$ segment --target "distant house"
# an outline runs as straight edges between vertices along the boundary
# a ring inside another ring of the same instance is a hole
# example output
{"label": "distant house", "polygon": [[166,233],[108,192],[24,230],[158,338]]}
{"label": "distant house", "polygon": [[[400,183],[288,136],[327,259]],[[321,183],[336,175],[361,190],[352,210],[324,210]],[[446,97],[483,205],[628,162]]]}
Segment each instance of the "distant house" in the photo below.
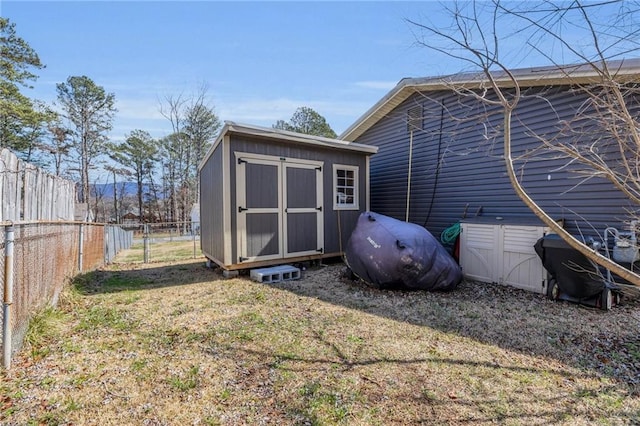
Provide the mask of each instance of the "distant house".
{"label": "distant house", "polygon": [[74,216],[74,221],[90,222],[94,222],[95,216],[93,210],[90,208],[88,203],[75,203]]}
{"label": "distant house", "polygon": [[[405,218],[409,188],[409,220],[425,226],[436,235],[465,215],[508,218],[536,218],[529,208],[518,198],[509,181],[504,163],[501,130],[503,116],[498,108],[480,106],[480,102],[470,97],[463,97],[451,89],[451,83],[477,90],[488,87],[484,76],[476,72],[443,77],[421,78],[405,78],[343,133],[340,139],[378,147],[379,151],[371,160],[371,210],[401,219]],[[607,180],[594,178],[584,181],[560,160],[536,160],[531,157],[515,163],[524,187],[533,199],[555,219],[564,220],[566,229],[575,234],[600,235],[610,225],[621,229],[635,206]],[[511,139],[516,156],[541,147],[533,134],[553,131],[562,120],[570,120],[585,101],[585,94],[572,90],[575,85],[594,81],[595,74],[591,68],[585,65],[564,68],[546,67],[513,70],[524,93],[514,115]],[[614,69],[626,79],[640,82],[640,59],[619,62]],[[503,74],[495,74],[499,84],[509,91],[510,80]],[[412,145],[411,180],[408,186],[410,144]],[[602,135],[593,133],[592,138]]]}
{"label": "distant house", "polygon": [[140,220],[139,216],[131,212],[129,212],[122,216],[121,220],[123,225],[136,225],[140,224]]}
{"label": "distant house", "polygon": [[197,233],[199,233],[200,229],[200,204],[198,203],[194,203],[193,205],[190,213],[191,225],[192,232]]}
{"label": "distant house", "polygon": [[199,167],[200,195],[201,245],[204,255],[211,261],[228,270],[252,268],[261,265],[295,262],[341,255],[358,217],[369,205],[368,184],[370,156],[378,150],[374,147],[355,143],[264,127],[226,122],[219,135]]}

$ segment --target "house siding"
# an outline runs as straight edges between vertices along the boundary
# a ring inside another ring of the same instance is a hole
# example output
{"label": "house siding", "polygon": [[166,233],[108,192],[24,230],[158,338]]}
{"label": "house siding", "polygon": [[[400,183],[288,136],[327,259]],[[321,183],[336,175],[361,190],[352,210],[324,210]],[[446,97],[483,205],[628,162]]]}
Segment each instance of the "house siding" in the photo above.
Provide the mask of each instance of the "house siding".
{"label": "house siding", "polygon": [[[465,213],[470,218],[480,211],[483,216],[532,218],[536,217],[516,194],[509,181],[504,163],[501,128],[504,117],[498,107],[488,107],[470,98],[461,98],[448,90],[414,94],[361,135],[355,142],[377,146],[380,150],[371,159],[371,210],[400,219],[405,219],[409,148],[409,135],[406,120],[409,109],[422,105],[424,113],[423,130],[414,132],[409,221],[426,226],[436,237],[448,226],[460,220]],[[549,153],[541,152],[548,157],[542,160],[531,157],[515,161],[515,169],[530,197],[555,219],[564,219],[566,228],[573,234],[600,235],[607,226],[623,227],[631,205],[627,198],[608,181],[596,178],[584,182],[561,160],[549,158]],[[562,86],[551,89],[535,88],[526,91],[513,115],[512,126],[513,158],[540,147],[540,143],[531,134],[554,133],[557,122],[572,118],[584,99]]]}

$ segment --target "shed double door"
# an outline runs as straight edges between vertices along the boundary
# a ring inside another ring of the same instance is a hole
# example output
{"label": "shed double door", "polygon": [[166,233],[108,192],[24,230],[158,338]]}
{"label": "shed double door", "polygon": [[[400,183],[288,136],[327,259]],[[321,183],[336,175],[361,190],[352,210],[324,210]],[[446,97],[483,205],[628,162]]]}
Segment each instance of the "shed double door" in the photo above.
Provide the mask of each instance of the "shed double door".
{"label": "shed double door", "polygon": [[266,156],[237,155],[236,180],[236,192],[238,239],[238,259],[240,263],[318,254],[323,252],[323,221],[322,162],[288,159]]}

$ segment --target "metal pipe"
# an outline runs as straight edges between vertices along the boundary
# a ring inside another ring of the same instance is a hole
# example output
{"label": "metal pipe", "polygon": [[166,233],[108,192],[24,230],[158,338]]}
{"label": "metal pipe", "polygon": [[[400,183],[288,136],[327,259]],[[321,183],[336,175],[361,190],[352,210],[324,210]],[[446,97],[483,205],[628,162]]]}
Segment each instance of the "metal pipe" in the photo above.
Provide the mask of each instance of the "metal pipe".
{"label": "metal pipe", "polygon": [[5,226],[5,235],[4,292],[3,315],[3,365],[6,370],[9,370],[11,365],[12,347],[11,309],[13,301],[13,289],[14,275],[13,271],[14,239],[14,225]]}
{"label": "metal pipe", "polygon": [[143,237],[143,251],[144,263],[149,263],[149,239],[148,224],[144,224]]}
{"label": "metal pipe", "polygon": [[407,192],[405,222],[409,222],[410,198],[411,183],[412,161],[413,134],[413,130],[411,130],[410,135],[409,155],[408,164]]}
{"label": "metal pipe", "polygon": [[193,241],[193,257],[195,260],[196,256],[196,233],[192,224],[192,229],[191,229]]}
{"label": "metal pipe", "polygon": [[82,273],[83,269],[83,255],[84,241],[83,243],[84,237],[84,225],[81,223],[79,226],[79,236],[78,245],[79,249],[78,260],[78,264],[79,272]]}

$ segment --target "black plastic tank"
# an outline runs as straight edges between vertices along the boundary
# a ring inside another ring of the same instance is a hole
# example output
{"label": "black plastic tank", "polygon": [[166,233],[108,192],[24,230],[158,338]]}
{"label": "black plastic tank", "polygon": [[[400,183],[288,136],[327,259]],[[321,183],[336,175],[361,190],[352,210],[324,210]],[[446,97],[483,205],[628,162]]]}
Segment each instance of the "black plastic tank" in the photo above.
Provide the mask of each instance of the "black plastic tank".
{"label": "black plastic tank", "polygon": [[556,234],[549,234],[535,242],[534,249],[542,261],[543,265],[556,283],[561,292],[572,298],[580,300],[591,298],[600,294],[607,288],[606,281],[600,272],[598,266],[581,253],[573,248]]}

